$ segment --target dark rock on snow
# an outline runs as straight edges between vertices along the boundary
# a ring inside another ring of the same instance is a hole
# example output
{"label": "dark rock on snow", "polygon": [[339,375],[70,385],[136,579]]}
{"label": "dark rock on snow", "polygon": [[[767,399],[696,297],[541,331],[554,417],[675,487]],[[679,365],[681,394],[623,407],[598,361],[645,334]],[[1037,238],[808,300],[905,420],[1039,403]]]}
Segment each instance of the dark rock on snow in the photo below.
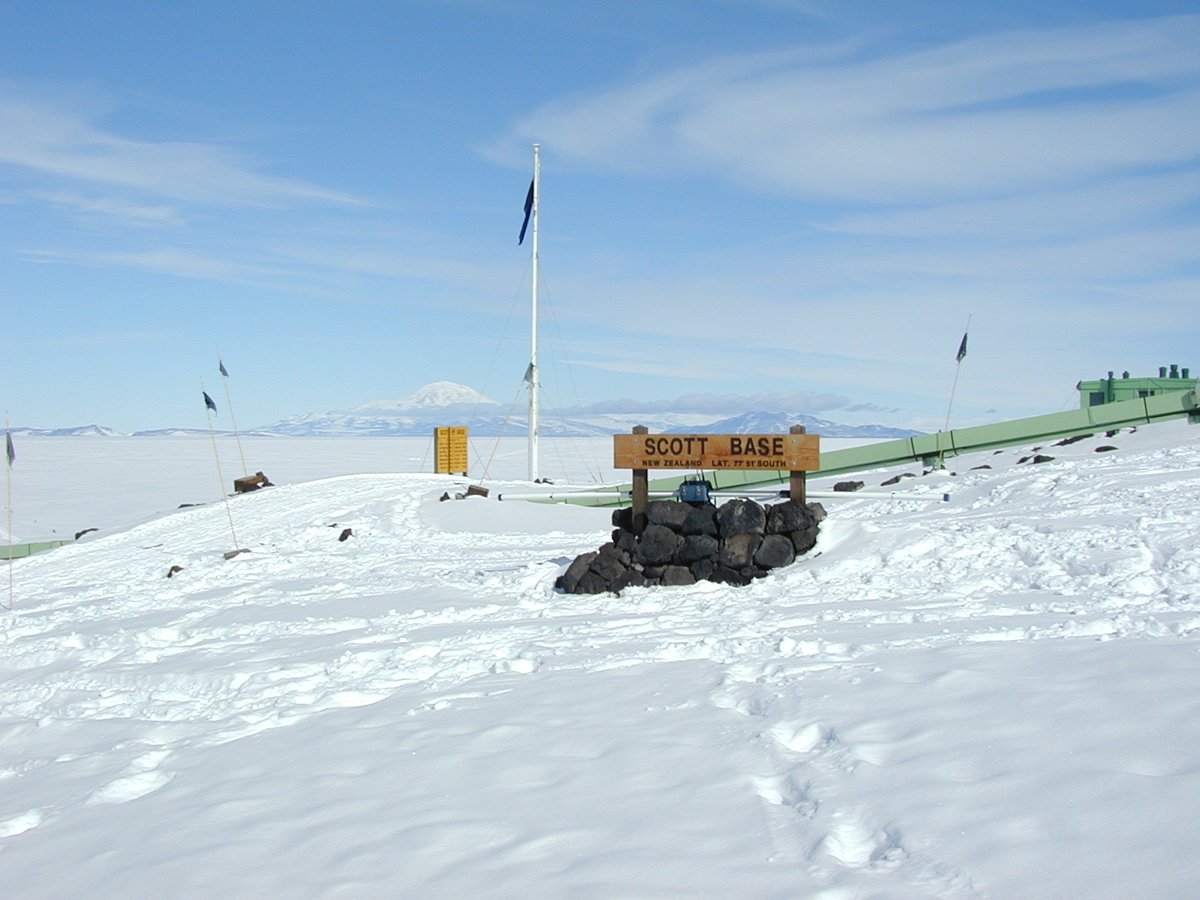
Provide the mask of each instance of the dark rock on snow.
{"label": "dark rock on snow", "polygon": [[592,561],[597,557],[598,553],[594,551],[582,554],[572,561],[555,585],[568,593],[578,593],[576,589],[580,581],[588,571]]}
{"label": "dark rock on snow", "polygon": [[666,526],[676,532],[681,532],[683,525],[692,509],[690,505],[675,500],[654,500],[647,503],[646,516],[647,524],[661,525]]}
{"label": "dark rock on snow", "polygon": [[567,593],[617,592],[632,586],[682,586],[705,580],[741,586],[791,563],[814,546],[825,511],[819,503],[805,504],[790,500],[765,507],[749,499],[733,499],[720,507],[665,501],[648,503],[644,531],[634,534],[632,511],[628,507],[614,511],[612,541],[593,551],[579,555],[557,580],[556,587]]}
{"label": "dark rock on snow", "polygon": [[682,539],[675,531],[664,525],[647,525],[647,526],[638,539],[638,545],[633,555],[636,560],[644,565],[660,565],[670,563]]}
{"label": "dark rock on snow", "polygon": [[740,498],[736,498],[727,502],[716,510],[716,521],[720,538],[727,539],[739,534],[763,534],[765,530],[766,514],[763,507],[754,501]]}
{"label": "dark rock on snow", "polygon": [[755,565],[765,569],[777,568],[791,564],[795,558],[795,550],[792,540],[784,535],[772,534],[764,537],[753,558]]}
{"label": "dark rock on snow", "polygon": [[717,557],[718,564],[727,568],[739,570],[745,569],[753,565],[754,555],[762,541],[762,535],[751,533],[743,533],[730,536],[721,543]]}

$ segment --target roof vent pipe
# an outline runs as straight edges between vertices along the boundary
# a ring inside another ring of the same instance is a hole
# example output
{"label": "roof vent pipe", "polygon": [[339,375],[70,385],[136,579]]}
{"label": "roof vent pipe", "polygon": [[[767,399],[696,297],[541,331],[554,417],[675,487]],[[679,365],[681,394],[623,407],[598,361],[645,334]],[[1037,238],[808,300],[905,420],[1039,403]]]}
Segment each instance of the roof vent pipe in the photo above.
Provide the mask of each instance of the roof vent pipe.
{"label": "roof vent pipe", "polygon": [[1182,378],[1187,379],[1190,377],[1190,369],[1185,367],[1181,370],[1181,374]]}
{"label": "roof vent pipe", "polygon": [[1159,378],[1165,378],[1167,374],[1167,369],[1164,365],[1163,367],[1159,367]]}
{"label": "roof vent pipe", "polygon": [[1170,369],[1170,378],[1175,379],[1179,378],[1179,369],[1178,364],[1171,364]]}
{"label": "roof vent pipe", "polygon": [[1130,377],[1130,373],[1128,370],[1124,370],[1122,374],[1122,378],[1125,379],[1129,379]]}

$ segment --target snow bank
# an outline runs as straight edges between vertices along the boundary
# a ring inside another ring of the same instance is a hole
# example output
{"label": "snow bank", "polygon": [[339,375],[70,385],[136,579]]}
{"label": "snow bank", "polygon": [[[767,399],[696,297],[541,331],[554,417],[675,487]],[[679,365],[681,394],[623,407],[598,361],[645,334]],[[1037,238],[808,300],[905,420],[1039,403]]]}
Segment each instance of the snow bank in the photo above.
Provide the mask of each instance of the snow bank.
{"label": "snow bank", "polygon": [[[458,481],[434,475],[366,474],[288,485],[235,498],[229,505],[243,554],[223,561],[233,542],[224,504],[189,509],[13,564],[15,610],[5,615],[0,710],[0,869],[8,896],[202,897],[525,896],[916,897],[1187,896],[1200,878],[1194,813],[1200,799],[1200,429],[1179,423],[1042,450],[1053,462],[1016,464],[1031,447],[952,461],[958,474],[906,480],[907,491],[952,491],[954,503],[831,501],[817,547],[800,562],[742,589],[712,584],[566,597],[551,587],[567,562],[609,533],[609,511],[482,500],[436,501]],[[894,472],[860,475],[870,487]]]}

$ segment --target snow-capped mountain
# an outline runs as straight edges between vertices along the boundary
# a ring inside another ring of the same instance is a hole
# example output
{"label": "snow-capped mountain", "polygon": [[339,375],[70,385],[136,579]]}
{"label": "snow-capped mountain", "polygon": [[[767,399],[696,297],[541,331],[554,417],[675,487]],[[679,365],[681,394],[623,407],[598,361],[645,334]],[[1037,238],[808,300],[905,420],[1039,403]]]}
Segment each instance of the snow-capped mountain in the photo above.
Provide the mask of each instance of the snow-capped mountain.
{"label": "snow-capped mountain", "polygon": [[[477,434],[488,434],[503,418],[495,415],[501,404],[467,386],[447,381],[439,381],[424,386],[404,399],[375,401],[340,411],[311,413],[282,420],[261,430],[275,434],[343,436],[364,435],[387,436],[426,434],[435,426],[467,424]],[[518,433],[525,432],[522,422]]]}
{"label": "snow-capped mountain", "polygon": [[[507,418],[503,404],[463,384],[438,380],[399,400],[374,401],[343,410],[306,413],[241,433],[268,436],[427,436],[438,426],[467,425],[474,436],[525,436],[528,428],[524,403],[518,404]],[[559,415],[544,410],[539,433],[547,437],[588,437],[627,433],[636,425],[646,425],[656,433],[785,433],[791,425],[804,425],[810,433],[842,438],[882,438],[911,436],[920,432],[879,425],[850,426],[799,413],[755,411],[723,416],[692,412],[615,412]],[[53,436],[117,436],[122,433],[96,424],[67,428],[13,427],[13,435]],[[132,432],[131,437],[209,434],[208,430],[178,427]],[[217,434],[232,433],[218,429]]]}
{"label": "snow-capped mountain", "polygon": [[425,385],[407,397],[396,401],[378,401],[361,405],[351,410],[362,414],[402,412],[415,413],[425,410],[442,412],[448,409],[467,408],[493,409],[500,407],[500,403],[465,385],[447,381],[439,381]]}
{"label": "snow-capped mountain", "polygon": [[[403,400],[370,402],[350,409],[291,417],[258,430],[263,432],[288,435],[353,436],[357,435],[394,436],[428,435],[435,426],[467,425],[476,436],[521,436],[528,433],[523,405],[506,420],[500,403],[464,385],[441,380],[425,386]],[[643,413],[561,416],[547,413],[542,416],[540,433],[545,436],[584,437],[628,432],[634,425],[643,424],[661,433],[780,433],[795,424],[805,425],[810,432],[832,437],[856,437],[869,438],[910,436],[919,432],[876,425],[860,426],[844,425],[806,415],[759,411],[713,420],[712,414]]]}

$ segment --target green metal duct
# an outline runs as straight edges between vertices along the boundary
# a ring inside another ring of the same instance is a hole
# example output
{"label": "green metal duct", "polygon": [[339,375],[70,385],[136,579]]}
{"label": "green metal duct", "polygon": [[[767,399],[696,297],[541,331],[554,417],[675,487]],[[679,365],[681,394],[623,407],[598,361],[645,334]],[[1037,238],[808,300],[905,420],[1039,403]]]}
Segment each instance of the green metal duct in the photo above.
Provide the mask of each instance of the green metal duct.
{"label": "green metal duct", "polygon": [[[1193,423],[1200,423],[1200,390],[1186,390],[1062,412],[870,444],[821,454],[820,469],[809,476],[838,475],[916,462],[931,465],[947,457],[984,450],[1120,429],[1186,417]],[[714,490],[753,486],[788,484],[788,473],[755,471],[722,471],[705,474]],[[594,497],[568,501],[579,505],[608,507],[628,504],[629,483],[613,487],[613,498]],[[676,475],[650,481],[650,491],[671,491],[678,487],[684,476]]]}
{"label": "green metal duct", "polygon": [[63,546],[72,542],[63,540],[48,541],[25,543],[14,543],[11,547],[11,553],[8,545],[0,545],[0,560],[18,559],[27,557],[37,553]]}

